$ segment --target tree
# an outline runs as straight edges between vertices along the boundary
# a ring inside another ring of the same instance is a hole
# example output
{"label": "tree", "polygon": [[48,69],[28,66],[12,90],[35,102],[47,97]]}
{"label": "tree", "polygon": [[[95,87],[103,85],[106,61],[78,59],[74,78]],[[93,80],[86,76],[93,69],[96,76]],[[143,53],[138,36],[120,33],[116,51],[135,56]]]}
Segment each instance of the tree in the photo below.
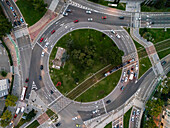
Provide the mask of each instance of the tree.
{"label": "tree", "polygon": [[4,127],[8,126],[12,117],[12,115],[10,111],[8,110],[6,110],[1,117],[1,118],[0,122],[2,127]]}
{"label": "tree", "polygon": [[6,101],[5,100],[5,105],[6,107],[11,106],[15,106],[16,104],[15,103],[18,99],[18,97],[13,95],[8,95]]}
{"label": "tree", "polygon": [[34,109],[32,109],[28,114],[26,117],[26,120],[29,121],[36,115],[36,113]]}
{"label": "tree", "polygon": [[7,76],[7,72],[3,71],[2,70],[1,74],[4,78],[5,77]]}

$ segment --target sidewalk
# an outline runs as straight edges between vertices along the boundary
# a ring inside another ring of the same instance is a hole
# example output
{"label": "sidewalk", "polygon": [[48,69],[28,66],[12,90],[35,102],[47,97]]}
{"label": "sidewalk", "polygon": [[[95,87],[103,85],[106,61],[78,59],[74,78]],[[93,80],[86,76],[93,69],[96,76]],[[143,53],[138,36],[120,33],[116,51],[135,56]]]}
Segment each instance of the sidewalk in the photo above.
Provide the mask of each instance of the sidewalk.
{"label": "sidewalk", "polygon": [[47,10],[47,11],[43,17],[36,23],[28,28],[31,39],[32,43],[33,42],[42,29],[50,22],[57,17],[57,14],[56,14],[50,10]]}

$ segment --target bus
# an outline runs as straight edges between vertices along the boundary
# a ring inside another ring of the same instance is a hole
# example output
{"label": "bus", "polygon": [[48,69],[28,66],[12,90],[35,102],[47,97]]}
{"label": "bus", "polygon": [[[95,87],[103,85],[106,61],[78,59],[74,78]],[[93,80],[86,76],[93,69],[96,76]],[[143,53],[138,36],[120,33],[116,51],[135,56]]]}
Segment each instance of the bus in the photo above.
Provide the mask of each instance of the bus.
{"label": "bus", "polygon": [[27,88],[25,85],[22,90],[21,99],[21,101],[23,101],[25,97]]}

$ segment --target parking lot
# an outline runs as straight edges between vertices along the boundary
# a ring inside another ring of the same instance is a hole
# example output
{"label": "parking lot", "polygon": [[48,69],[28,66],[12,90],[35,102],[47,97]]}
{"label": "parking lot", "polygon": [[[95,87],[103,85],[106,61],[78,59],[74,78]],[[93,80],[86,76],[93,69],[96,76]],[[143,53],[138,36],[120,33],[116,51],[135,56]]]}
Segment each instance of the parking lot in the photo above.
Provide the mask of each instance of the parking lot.
{"label": "parking lot", "polygon": [[123,116],[122,116],[117,119],[113,121],[112,122],[112,128],[123,128]]}
{"label": "parking lot", "polygon": [[140,116],[141,110],[135,107],[132,108],[134,109],[132,109],[130,118],[129,122],[130,128],[138,128],[139,123],[137,122],[139,122],[139,118]]}

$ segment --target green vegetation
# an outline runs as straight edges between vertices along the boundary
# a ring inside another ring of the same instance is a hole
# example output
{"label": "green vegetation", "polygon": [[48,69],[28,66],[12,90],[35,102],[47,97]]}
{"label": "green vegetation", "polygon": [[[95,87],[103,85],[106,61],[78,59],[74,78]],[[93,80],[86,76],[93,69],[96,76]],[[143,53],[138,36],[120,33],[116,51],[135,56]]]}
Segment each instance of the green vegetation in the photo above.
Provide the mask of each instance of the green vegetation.
{"label": "green vegetation", "polygon": [[4,35],[5,37],[6,33],[10,33],[10,32],[12,28],[12,26],[11,21],[10,23],[4,14],[3,11],[1,7],[1,4],[0,6],[0,40]]}
{"label": "green vegetation", "polygon": [[46,114],[50,117],[54,115],[55,113],[50,109],[49,108],[46,112]]}
{"label": "green vegetation", "polygon": [[149,41],[150,41],[155,44],[155,43],[168,39],[170,34],[170,29],[166,29],[168,30],[166,31],[163,29],[156,29],[152,28],[154,29],[146,28],[140,28],[140,31],[139,32],[141,36]]}
{"label": "green vegetation", "polygon": [[2,71],[1,74],[3,77],[6,77],[8,73],[6,71]]}
{"label": "green vegetation", "polygon": [[116,86],[120,78],[121,74],[121,70],[117,70],[119,71],[115,72],[98,83],[94,85],[89,89],[77,98],[76,101],[83,102],[89,102],[98,100],[108,95]]}
{"label": "green vegetation", "polygon": [[[23,124],[27,122],[27,120],[22,118],[17,125],[17,126],[14,127],[16,128],[20,128]],[[25,114],[24,112],[23,116],[27,116],[26,112]]]}
{"label": "green vegetation", "polygon": [[126,4],[117,2],[110,2],[103,0],[89,0],[89,1],[100,4],[106,6],[108,6],[108,3],[113,4],[117,4],[117,7],[114,7],[110,6],[108,7],[116,8],[121,10],[125,10],[126,6]]}
{"label": "green vegetation", "polygon": [[36,116],[36,111],[33,109],[27,114],[26,119],[28,122],[31,121],[32,118]]}
{"label": "green vegetation", "polygon": [[167,77],[170,77],[170,72],[168,72]]}
{"label": "green vegetation", "polygon": [[112,122],[111,122],[104,127],[105,128],[112,128]]}
{"label": "green vegetation", "polygon": [[128,110],[124,115],[123,124],[124,128],[129,128],[129,122],[130,116],[132,109],[132,108]]}
{"label": "green vegetation", "polygon": [[160,52],[158,52],[159,59],[160,58],[161,59],[168,55],[170,52],[169,53],[170,50],[168,49]]}
{"label": "green vegetation", "polygon": [[[52,80],[55,86],[58,82],[62,82],[61,86],[56,87],[58,88],[61,93],[65,94],[65,95],[79,84],[89,77],[94,73],[95,73],[104,67],[112,63],[113,66],[117,66],[117,65],[121,64],[121,57],[123,54],[123,52],[117,48],[115,44],[109,37],[102,33],[95,30],[85,29],[80,29],[82,30],[77,30],[67,34],[58,41],[58,42],[54,47],[50,56],[50,60],[49,64],[50,70],[50,75]],[[60,47],[65,48],[67,52],[62,59],[62,60],[66,61],[64,67],[59,70],[52,68],[53,63],[52,61],[54,60],[58,47]]]}
{"label": "green vegetation", "polygon": [[33,122],[28,126],[25,128],[36,128],[40,125],[36,119],[34,122]]}
{"label": "green vegetation", "polygon": [[6,102],[5,100],[5,105],[6,107],[11,106],[15,106],[17,104],[15,103],[18,99],[18,97],[13,95],[10,95],[10,93],[7,97]]}
{"label": "green vegetation", "polygon": [[139,78],[152,66],[150,61],[148,57],[144,58],[143,58],[139,60]]}
{"label": "green vegetation", "polygon": [[10,111],[6,110],[5,111],[1,117],[0,124],[3,128],[4,127],[8,126],[12,117],[12,115]]}
{"label": "green vegetation", "polygon": [[142,5],[141,8],[141,12],[170,12],[169,4],[170,4],[169,0],[154,0],[156,1],[152,1],[147,5],[143,4],[145,3],[145,1],[140,5]]}
{"label": "green vegetation", "polygon": [[43,0],[17,0],[16,4],[17,4],[20,10],[23,15],[25,20],[26,20],[26,23],[30,26],[34,24],[42,18],[46,11],[47,4],[45,4]]}

